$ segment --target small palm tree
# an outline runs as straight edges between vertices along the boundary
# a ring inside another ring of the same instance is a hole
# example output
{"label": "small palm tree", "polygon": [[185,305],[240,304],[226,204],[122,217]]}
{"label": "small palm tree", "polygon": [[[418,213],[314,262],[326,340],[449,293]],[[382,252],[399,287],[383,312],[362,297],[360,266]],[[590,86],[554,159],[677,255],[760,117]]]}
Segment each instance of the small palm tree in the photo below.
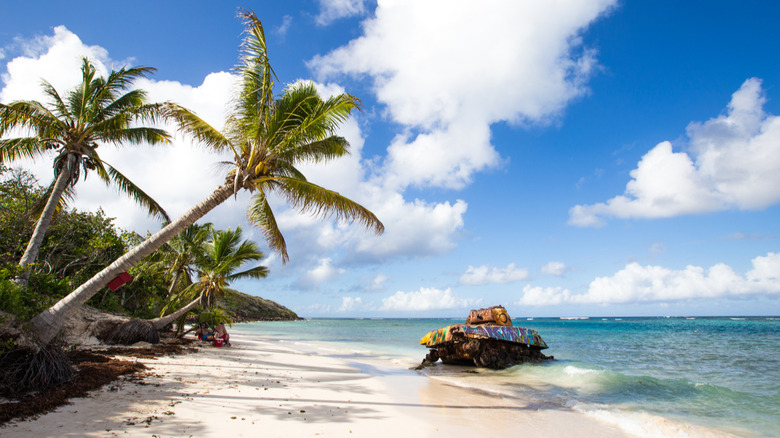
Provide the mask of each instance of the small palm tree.
{"label": "small palm tree", "polygon": [[193,224],[189,226],[155,252],[156,258],[152,264],[163,273],[170,280],[167,299],[169,300],[179,291],[192,284],[192,279],[195,272],[195,265],[203,245],[211,235],[213,228],[211,223]]}
{"label": "small palm tree", "polygon": [[40,158],[53,151],[57,151],[53,164],[55,178],[47,192],[48,199],[37,223],[30,241],[19,263],[24,270],[19,282],[25,285],[29,276],[28,266],[35,261],[48,226],[65,192],[76,184],[82,171],[85,178],[88,172],[94,172],[108,185],[114,185],[148,210],[149,214],[168,220],[168,216],[160,205],[115,168],[101,159],[97,148],[103,143],[157,144],[170,142],[169,134],[159,128],[132,126],[135,121],[153,121],[162,114],[162,104],[146,104],[146,93],[141,89],[126,90],[135,79],[146,76],[155,70],[146,66],[112,71],[106,78],[96,75],[95,66],[84,57],[81,68],[82,81],[63,97],[46,81],[42,82],[43,91],[51,101],[49,106],[33,101],[16,101],[9,104],[0,104],[0,137],[17,130],[31,132],[31,136],[0,139],[0,162],[4,163],[22,158]]}
{"label": "small palm tree", "polygon": [[381,235],[385,227],[371,211],[338,193],[309,182],[295,166],[302,162],[322,162],[349,154],[349,142],[333,133],[358,105],[357,99],[345,93],[322,100],[311,83],[300,82],[289,87],[276,99],[273,93],[274,75],[269,62],[262,24],[252,12],[243,11],[239,14],[245,21],[247,32],[243,44],[244,55],[239,68],[242,80],[232,115],[228,118],[224,134],[219,132],[192,113],[178,106],[168,106],[166,115],[177,120],[182,129],[216,151],[229,151],[233,156],[224,183],[205,199],[168,225],[128,252],[50,308],[32,319],[33,331],[40,341],[47,343],[58,333],[66,317],[83,304],[119,274],[153,252],[184,229],[243,188],[254,194],[248,210],[249,221],[262,229],[270,247],[281,255],[283,262],[288,260],[286,245],[268,201],[271,192],[280,195],[301,212],[334,216],[339,219],[357,221]]}
{"label": "small palm tree", "polygon": [[249,240],[242,240],[242,231],[240,226],[234,230],[211,230],[210,239],[202,243],[200,247],[191,251],[195,256],[195,269],[197,273],[197,280],[171,298],[171,303],[184,302],[191,300],[186,306],[171,314],[151,321],[154,327],[159,330],[188,312],[199,304],[204,308],[213,308],[216,304],[217,299],[226,294],[235,293],[233,289],[229,288],[230,283],[243,278],[265,278],[268,273],[268,269],[262,265],[242,271],[236,272],[241,266],[248,262],[261,260],[264,256],[259,250],[256,243]]}

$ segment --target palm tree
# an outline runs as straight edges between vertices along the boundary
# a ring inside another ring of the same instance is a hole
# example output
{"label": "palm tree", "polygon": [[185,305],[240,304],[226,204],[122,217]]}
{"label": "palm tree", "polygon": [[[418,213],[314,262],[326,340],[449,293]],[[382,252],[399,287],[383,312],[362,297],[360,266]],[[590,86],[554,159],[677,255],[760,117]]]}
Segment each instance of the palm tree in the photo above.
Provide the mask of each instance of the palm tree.
{"label": "palm tree", "polygon": [[96,67],[84,57],[81,69],[83,81],[62,97],[48,81],[42,81],[43,91],[51,101],[49,106],[33,101],[16,101],[9,104],[0,104],[0,137],[12,131],[25,131],[34,135],[0,140],[0,162],[7,162],[23,158],[39,158],[54,150],[56,154],[53,164],[55,177],[47,193],[48,199],[36,225],[28,245],[19,262],[24,271],[18,282],[26,284],[30,272],[28,266],[36,260],[44,236],[57,207],[67,189],[73,189],[83,169],[84,177],[92,170],[108,185],[113,184],[147,209],[150,214],[170,221],[162,207],[115,168],[101,159],[97,151],[100,143],[147,143],[151,144],[168,143],[171,136],[159,128],[132,126],[135,121],[153,121],[162,114],[162,104],[147,104],[145,91],[137,89],[126,91],[135,79],[145,77],[155,69],[148,67],[139,67],[112,71],[107,78],[96,76]]}
{"label": "palm tree", "polygon": [[268,269],[262,265],[239,272],[235,272],[243,263],[261,260],[265,255],[258,250],[257,244],[249,240],[242,240],[242,231],[240,226],[235,230],[212,230],[210,240],[204,243],[198,253],[196,267],[198,280],[180,292],[171,302],[178,302],[183,298],[193,300],[187,305],[170,315],[152,320],[152,324],[158,330],[177,319],[199,304],[204,308],[213,308],[216,304],[217,299],[226,294],[236,292],[228,287],[232,281],[247,278],[265,278],[268,273]]}
{"label": "palm tree", "polygon": [[216,151],[230,151],[232,158],[224,183],[205,199],[168,225],[128,252],[50,308],[32,319],[33,331],[40,341],[47,343],[57,334],[65,318],[117,276],[154,251],[242,188],[254,194],[248,210],[249,221],[262,229],[270,247],[281,255],[283,262],[288,260],[286,246],[267,198],[272,192],[280,195],[299,211],[357,222],[381,234],[385,227],[368,209],[338,193],[309,182],[295,166],[304,161],[321,162],[349,154],[349,142],[333,133],[358,105],[357,99],[345,93],[323,101],[312,84],[300,82],[289,87],[276,99],[273,93],[273,74],[268,57],[262,24],[252,12],[242,10],[239,15],[243,18],[247,31],[242,45],[244,54],[238,69],[242,80],[232,114],[228,119],[224,134],[219,132],[192,113],[180,107],[167,106],[167,115],[176,119],[183,130]]}
{"label": "palm tree", "polygon": [[165,277],[170,278],[167,299],[171,300],[175,293],[185,288],[191,284],[196,262],[203,245],[211,235],[213,224],[206,223],[204,224],[193,224],[189,226],[155,252],[156,258],[153,264],[158,269],[164,272]]}

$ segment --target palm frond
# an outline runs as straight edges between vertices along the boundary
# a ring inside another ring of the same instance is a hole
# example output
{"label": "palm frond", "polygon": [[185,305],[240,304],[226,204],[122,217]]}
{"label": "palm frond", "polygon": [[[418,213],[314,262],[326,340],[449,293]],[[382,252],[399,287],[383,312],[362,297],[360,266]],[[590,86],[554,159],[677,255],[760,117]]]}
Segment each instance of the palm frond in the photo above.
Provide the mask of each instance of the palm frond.
{"label": "palm frond", "polygon": [[117,129],[110,128],[108,129],[100,129],[106,127],[101,124],[94,127],[97,132],[95,134],[95,139],[113,143],[118,146],[126,142],[132,144],[139,144],[146,143],[151,145],[162,144],[171,144],[171,137],[169,133],[163,129],[147,127],[137,127]]}
{"label": "palm frond", "polygon": [[277,103],[277,110],[273,121],[270,125],[269,131],[273,133],[274,150],[294,148],[299,144],[322,140],[332,135],[341,123],[347,120],[353,109],[359,108],[359,101],[353,96],[346,94],[331,97],[325,101],[320,98],[313,84],[306,82],[301,82],[288,88]]}
{"label": "palm frond", "polygon": [[[146,208],[149,215],[155,217],[168,221],[171,220],[167,213],[157,202],[111,165],[102,161],[98,161],[105,167],[111,182],[116,185],[121,192],[125,193],[133,199],[138,204]],[[97,166],[98,170],[103,166]]]}
{"label": "palm frond", "polygon": [[77,124],[80,126],[84,123],[84,120],[89,108],[89,102],[93,94],[96,87],[95,78],[96,70],[93,64],[85,57],[82,60],[82,65],[81,69],[82,75],[82,82],[78,85],[69,93],[67,98],[69,110]]}
{"label": "palm frond", "polygon": [[23,138],[18,138],[4,139],[0,140],[0,162],[5,163],[21,159],[31,158],[35,158],[44,154],[49,150],[47,142],[41,142],[39,138],[35,137],[25,137]]}
{"label": "palm frond", "polygon": [[132,114],[136,114],[136,110],[144,106],[147,94],[146,91],[139,89],[134,89],[115,99],[107,99],[105,106],[99,107],[98,111],[94,118],[97,120],[104,120],[122,112],[128,112]]}
{"label": "palm frond", "polygon": [[346,155],[350,154],[349,143],[345,138],[338,136],[333,136],[320,140],[307,143],[302,143],[293,148],[289,148],[284,151],[280,151],[279,157],[286,161],[298,160],[297,161],[321,162],[342,157]]}
{"label": "palm frond", "polygon": [[243,20],[245,27],[245,35],[241,47],[243,53],[241,64],[238,68],[242,76],[240,95],[237,101],[237,112],[243,116],[238,121],[242,127],[242,131],[255,140],[259,140],[260,128],[267,123],[271,115],[274,104],[273,88],[276,75],[272,68],[268,57],[266,40],[262,24],[252,10],[240,9],[238,15]]}
{"label": "palm frond", "polygon": [[278,190],[291,206],[303,213],[310,213],[320,216],[331,216],[339,220],[344,220],[358,223],[368,228],[372,228],[376,234],[384,233],[384,226],[372,212],[359,204],[341,195],[337,192],[329,190],[307,181],[302,181],[291,178],[279,178]]}
{"label": "palm frond", "polygon": [[228,281],[233,281],[246,278],[258,279],[262,278],[266,278],[269,272],[268,268],[264,266],[259,266],[237,273],[227,276]]}
{"label": "palm frond", "polygon": [[64,102],[59,94],[53,86],[46,80],[42,80],[41,85],[45,94],[50,98],[55,108],[59,114],[58,118],[67,120],[71,119],[71,115],[66,104]]}
{"label": "palm frond", "polygon": [[289,259],[286,249],[286,242],[279,228],[272,210],[263,191],[260,191],[253,196],[251,205],[248,210],[248,219],[250,223],[260,228],[264,235],[268,245],[281,256],[283,263],[286,263]]}
{"label": "palm frond", "polygon": [[[176,123],[179,131],[191,136],[200,144],[215,151],[220,151],[228,147],[232,149],[230,143],[222,133],[203,120],[190,110],[179,105],[170,102],[166,102],[161,110],[162,117],[167,120],[172,121]],[[237,154],[235,150],[232,151]]]}
{"label": "palm frond", "polygon": [[15,101],[8,105],[0,104],[0,136],[4,134],[9,130],[15,128],[27,128],[33,130],[37,136],[43,139],[56,139],[62,137],[62,131],[68,128],[64,122],[60,120],[44,106],[40,103],[36,101]]}

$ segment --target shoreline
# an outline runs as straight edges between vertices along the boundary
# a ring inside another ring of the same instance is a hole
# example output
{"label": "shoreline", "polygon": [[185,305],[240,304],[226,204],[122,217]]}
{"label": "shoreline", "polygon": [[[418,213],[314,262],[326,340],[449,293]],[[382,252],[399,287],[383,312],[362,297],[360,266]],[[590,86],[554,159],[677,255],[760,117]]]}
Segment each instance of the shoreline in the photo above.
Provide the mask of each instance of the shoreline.
{"label": "shoreline", "polygon": [[463,437],[499,433],[522,434],[529,437],[556,436],[585,436],[622,437],[631,436],[617,427],[589,418],[581,413],[561,407],[503,399],[451,385],[402,368],[301,351],[283,341],[239,333],[230,335],[234,348],[201,347],[198,351],[181,355],[137,360],[148,368],[142,380],[121,380],[93,392],[86,398],[71,399],[71,403],[33,419],[11,421],[0,429],[0,435],[7,437],[38,436],[154,436],[161,437],[258,436],[351,436],[394,437],[398,435]]}

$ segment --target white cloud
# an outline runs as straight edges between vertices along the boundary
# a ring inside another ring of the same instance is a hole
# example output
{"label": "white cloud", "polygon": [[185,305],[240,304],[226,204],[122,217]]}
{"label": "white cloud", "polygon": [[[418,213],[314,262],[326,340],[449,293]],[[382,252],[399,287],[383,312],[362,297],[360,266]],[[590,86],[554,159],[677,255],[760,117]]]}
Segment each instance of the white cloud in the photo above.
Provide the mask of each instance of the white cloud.
{"label": "white cloud", "polygon": [[526,285],[523,290],[523,296],[514,304],[521,306],[554,306],[570,302],[572,298],[572,294],[569,290],[558,287],[549,287],[545,288],[541,287],[533,287],[529,285]]}
{"label": "white cloud", "polygon": [[385,282],[391,278],[381,273],[379,273],[370,281],[371,282],[363,287],[364,291],[370,292],[383,290],[385,287]]}
{"label": "white cloud", "polygon": [[761,209],[780,202],[780,137],[780,117],[764,114],[763,107],[765,101],[760,80],[751,77],[733,95],[725,114],[702,123],[692,122],[687,129],[691,152],[674,152],[670,142],[661,142],[646,154],[630,174],[632,178],[627,185],[624,195],[617,196],[604,203],[576,206],[570,209],[570,224],[580,226],[598,226],[604,224],[604,218],[661,218],[734,209],[749,210]]}
{"label": "white cloud", "polygon": [[[172,145],[163,146],[131,146],[119,148],[107,145],[98,149],[102,159],[114,166],[162,205],[173,219],[199,202],[221,184],[222,178],[215,171],[214,164],[222,158],[198,149],[189,141],[177,135]],[[87,56],[94,62],[99,73],[105,75],[108,70],[120,68],[125,65],[110,60],[106,51],[98,46],[87,46],[74,34],[62,26],[57,26],[52,36],[34,38],[25,51],[29,56],[20,56],[9,61],[7,73],[3,75],[4,86],[0,94],[0,99],[4,102],[21,99],[32,99],[46,101],[41,91],[40,79],[47,79],[63,96],[80,81],[81,57]],[[194,87],[171,81],[138,80],[134,86],[148,91],[149,102],[172,100],[195,111],[218,129],[224,124],[226,104],[236,77],[228,73],[221,72],[208,75],[200,86]],[[123,195],[117,195],[116,189],[109,189],[97,178],[93,176],[76,184],[77,201],[74,206],[82,210],[94,211],[101,206],[119,227],[142,232],[159,229],[159,223],[146,215],[145,211]],[[36,162],[22,161],[15,163],[30,169],[43,184],[52,180],[51,159]],[[236,206],[218,207],[223,214]],[[234,226],[238,220],[234,219],[223,225]],[[244,217],[241,211],[236,218]]]}
{"label": "white cloud", "polygon": [[362,300],[362,298],[358,297],[351,297],[343,296],[342,299],[342,303],[340,307],[339,306],[339,311],[344,312],[361,310],[365,310],[365,306]]}
{"label": "white cloud", "polygon": [[4,86],[0,94],[0,101],[7,102],[18,100],[42,100],[44,96],[40,84],[41,78],[45,79],[55,87],[61,94],[79,81],[81,77],[80,70],[82,57],[88,57],[95,65],[100,74],[105,74],[113,63],[110,59],[106,50],[98,46],[85,46],[78,37],[63,26],[58,26],[53,29],[53,36],[41,36],[28,40],[17,39],[16,43],[20,45],[24,55],[11,59],[7,64],[7,71],[1,76]]}
{"label": "white cloud", "polygon": [[498,121],[548,123],[558,115],[569,102],[586,92],[585,84],[595,64],[592,52],[582,47],[578,34],[615,2],[611,0],[586,2],[572,1],[541,2],[481,2],[476,12],[473,2],[441,0],[437,1],[379,1],[374,18],[364,21],[364,35],[345,46],[312,60],[309,65],[324,76],[339,74],[369,75],[373,81],[378,100],[387,105],[388,116],[410,130],[394,139],[382,171],[387,185],[401,191],[409,185],[461,188],[470,182],[473,173],[500,164],[500,159],[490,142],[490,124]]}
{"label": "white cloud", "polygon": [[[455,246],[453,234],[462,228],[466,204],[462,201],[438,203],[404,200],[402,194],[390,188],[380,179],[369,179],[361,154],[364,140],[356,116],[341,126],[339,134],[350,140],[352,154],[324,165],[301,165],[309,180],[339,192],[364,205],[377,214],[386,226],[387,232],[379,238],[357,226],[327,221],[289,211],[283,201],[275,204],[280,224],[289,242],[305,242],[304,248],[316,250],[314,259],[326,257],[338,246],[348,248],[346,258],[364,258],[367,262],[385,256],[442,254]],[[173,146],[101,148],[101,157],[115,166],[160,203],[175,218],[202,199],[223,182],[215,164],[224,158],[201,150],[177,134]],[[77,36],[63,27],[56,27],[53,36],[35,38],[32,43],[19,42],[29,47],[26,56],[17,57],[8,63],[8,73],[3,76],[4,87],[0,93],[3,102],[19,99],[43,99],[39,83],[44,76],[63,94],[79,81],[80,56],[90,56],[104,74],[114,63],[102,47],[84,45]],[[138,80],[136,86],[148,91],[150,101],[172,100],[193,110],[216,128],[223,127],[228,102],[236,76],[225,71],[208,74],[201,85],[195,87],[172,81]],[[159,224],[126,198],[105,187],[94,177],[78,183],[75,208],[94,211],[101,206],[119,227],[142,232],[159,229]],[[237,200],[229,200],[205,217],[220,226],[233,226],[244,218],[247,194],[240,193]],[[42,183],[50,181],[52,174],[50,162],[19,163],[32,170]],[[344,88],[333,84],[316,84],[323,95],[342,93]]]}
{"label": "white cloud", "polygon": [[673,270],[659,266],[644,266],[633,262],[610,277],[599,277],[592,281],[587,292],[579,295],[573,294],[567,289],[558,288],[524,287],[523,296],[517,304],[542,306],[568,303],[589,304],[621,304],[655,302],[670,302],[687,300],[723,298],[736,298],[748,295],[773,295],[780,294],[780,253],[769,253],[765,256],[758,256],[752,260],[752,268],[743,276],[736,273],[730,266],[720,263],[706,269],[696,266],[689,266],[681,270]]}
{"label": "white cloud", "polygon": [[285,36],[292,25],[293,20],[293,16],[286,15],[282,17],[282,22],[276,30],[277,34],[281,36]]}
{"label": "white cloud", "polygon": [[393,295],[382,300],[381,310],[394,311],[422,311],[448,309],[461,309],[476,305],[480,303],[482,299],[467,299],[456,297],[450,288],[444,290],[432,288],[423,288],[418,291],[407,292],[399,291]]}
{"label": "white cloud", "polygon": [[529,274],[527,268],[516,268],[514,263],[510,263],[506,268],[489,267],[488,265],[484,265],[477,267],[469,266],[466,272],[459,278],[459,283],[469,285],[481,285],[489,283],[495,283],[502,284],[520,281],[527,279]]}
{"label": "white cloud", "polygon": [[562,276],[566,271],[566,265],[561,262],[553,261],[544,265],[541,269],[542,273],[547,274],[545,275]]}
{"label": "white cloud", "polygon": [[338,19],[366,13],[365,0],[318,0],[320,7],[320,14],[315,18],[318,25],[327,25]]}
{"label": "white cloud", "polygon": [[323,283],[333,280],[346,272],[345,270],[335,266],[330,258],[324,258],[319,260],[319,262],[317,266],[307,272],[302,278],[298,279],[295,283],[296,286],[303,289],[314,289]]}
{"label": "white cloud", "polygon": [[382,204],[373,201],[367,205],[376,206],[372,210],[383,222],[386,228],[385,233],[379,237],[361,233],[356,229],[348,230],[357,241],[356,252],[378,258],[399,255],[409,255],[418,256],[443,254],[455,247],[454,233],[463,227],[463,216],[467,209],[466,202],[459,200],[452,204],[448,202],[435,204],[417,200],[411,203],[404,201],[399,194],[393,194]]}

